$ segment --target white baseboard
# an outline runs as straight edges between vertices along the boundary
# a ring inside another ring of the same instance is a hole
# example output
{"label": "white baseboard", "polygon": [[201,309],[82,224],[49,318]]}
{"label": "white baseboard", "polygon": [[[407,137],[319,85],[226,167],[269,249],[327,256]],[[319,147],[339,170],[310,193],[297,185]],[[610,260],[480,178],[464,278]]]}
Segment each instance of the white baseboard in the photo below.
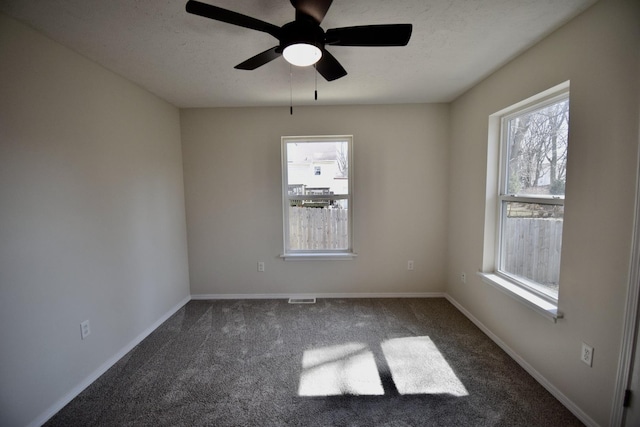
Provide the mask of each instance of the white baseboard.
{"label": "white baseboard", "polygon": [[601,427],[579,407],[567,397],[541,374],[498,337],[459,303],[449,295],[445,293],[445,298],[470,320],[515,361],[559,401],[582,422],[589,427]]}
{"label": "white baseboard", "polygon": [[160,318],[104,363],[70,391],[27,426],[30,427],[39,427],[52,417],[109,369],[164,322],[192,299],[189,295],[168,311]]}
{"label": "white baseboard", "polygon": [[422,293],[331,293],[277,294],[193,294],[190,299],[197,300],[214,300],[237,299],[278,299],[301,298],[391,298],[445,298],[445,292],[424,292]]}

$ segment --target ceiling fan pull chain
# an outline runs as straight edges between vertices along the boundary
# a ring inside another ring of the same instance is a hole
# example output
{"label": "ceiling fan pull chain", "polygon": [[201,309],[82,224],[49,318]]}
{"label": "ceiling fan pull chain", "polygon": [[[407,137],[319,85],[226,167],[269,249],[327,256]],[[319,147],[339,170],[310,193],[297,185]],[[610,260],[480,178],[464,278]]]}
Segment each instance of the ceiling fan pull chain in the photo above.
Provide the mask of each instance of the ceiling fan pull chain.
{"label": "ceiling fan pull chain", "polygon": [[314,68],[315,82],[315,88],[314,97],[317,102],[318,99],[317,82],[317,77],[318,73],[317,72],[317,68],[316,64],[314,64]]}
{"label": "ceiling fan pull chain", "polygon": [[292,65],[290,64],[290,104],[290,115],[293,115],[293,106],[292,87]]}

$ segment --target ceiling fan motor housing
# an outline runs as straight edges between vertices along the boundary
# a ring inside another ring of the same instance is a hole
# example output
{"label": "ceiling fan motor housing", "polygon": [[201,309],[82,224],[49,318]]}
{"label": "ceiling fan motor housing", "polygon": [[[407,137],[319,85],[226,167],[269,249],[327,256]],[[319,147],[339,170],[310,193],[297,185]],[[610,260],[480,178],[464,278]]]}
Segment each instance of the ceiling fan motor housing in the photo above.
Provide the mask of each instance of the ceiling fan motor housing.
{"label": "ceiling fan motor housing", "polygon": [[318,25],[312,22],[297,19],[298,20],[285,24],[281,29],[280,39],[279,37],[280,44],[278,50],[280,53],[288,46],[301,43],[315,46],[322,50],[324,49],[324,38],[325,34],[323,29]]}

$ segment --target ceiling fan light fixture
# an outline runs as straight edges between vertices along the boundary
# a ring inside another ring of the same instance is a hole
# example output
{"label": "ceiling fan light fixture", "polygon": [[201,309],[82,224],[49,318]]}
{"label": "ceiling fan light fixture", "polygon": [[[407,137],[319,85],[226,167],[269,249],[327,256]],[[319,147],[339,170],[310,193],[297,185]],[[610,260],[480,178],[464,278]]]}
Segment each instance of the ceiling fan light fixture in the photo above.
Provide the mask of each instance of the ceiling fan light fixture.
{"label": "ceiling fan light fixture", "polygon": [[235,66],[234,68],[244,70],[254,70],[282,56],[292,65],[304,67],[316,64],[316,72],[328,81],[333,81],[348,74],[339,62],[325,47],[326,45],[335,46],[359,46],[370,47],[405,46],[409,41],[412,31],[412,24],[380,24],[333,28],[326,31],[320,26],[333,0],[290,0],[295,10],[295,20],[287,23],[279,27],[270,23],[236,12],[196,0],[188,0],[186,4],[186,12],[207,18],[245,28],[266,33],[277,39],[279,44],[258,54]]}
{"label": "ceiling fan light fixture", "polygon": [[301,42],[303,43],[295,43],[288,46],[283,50],[283,55],[286,61],[293,65],[303,67],[312,65],[318,62],[322,56],[322,51],[316,46],[312,44]]}

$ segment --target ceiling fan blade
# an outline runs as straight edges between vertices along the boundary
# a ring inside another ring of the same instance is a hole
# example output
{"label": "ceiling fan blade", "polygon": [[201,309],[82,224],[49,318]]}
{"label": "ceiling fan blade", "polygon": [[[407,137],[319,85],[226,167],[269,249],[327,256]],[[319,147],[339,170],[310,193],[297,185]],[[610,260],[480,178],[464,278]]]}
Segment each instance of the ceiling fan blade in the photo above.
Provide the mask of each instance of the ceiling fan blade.
{"label": "ceiling fan blade", "polygon": [[296,10],[296,19],[298,19],[300,12],[304,15],[312,17],[319,25],[324,18],[328,10],[331,5],[333,0],[291,0],[292,4]]}
{"label": "ceiling fan blade", "polygon": [[325,32],[325,44],[340,46],[404,46],[408,44],[412,31],[412,24],[389,24],[385,25],[378,25],[358,26],[330,29]]}
{"label": "ceiling fan blade", "polygon": [[239,69],[246,70],[253,70],[281,56],[281,52],[279,51],[278,46],[269,49],[252,57],[245,61],[237,65],[233,68]]}
{"label": "ceiling fan blade", "polygon": [[218,7],[207,4],[194,0],[189,0],[186,4],[186,11],[193,14],[223,22],[267,33],[278,39],[280,34],[280,27],[242,14]]}
{"label": "ceiling fan blade", "polygon": [[321,74],[327,81],[332,81],[340,78],[348,74],[346,71],[333,55],[323,48],[321,59],[315,64],[317,72]]}

